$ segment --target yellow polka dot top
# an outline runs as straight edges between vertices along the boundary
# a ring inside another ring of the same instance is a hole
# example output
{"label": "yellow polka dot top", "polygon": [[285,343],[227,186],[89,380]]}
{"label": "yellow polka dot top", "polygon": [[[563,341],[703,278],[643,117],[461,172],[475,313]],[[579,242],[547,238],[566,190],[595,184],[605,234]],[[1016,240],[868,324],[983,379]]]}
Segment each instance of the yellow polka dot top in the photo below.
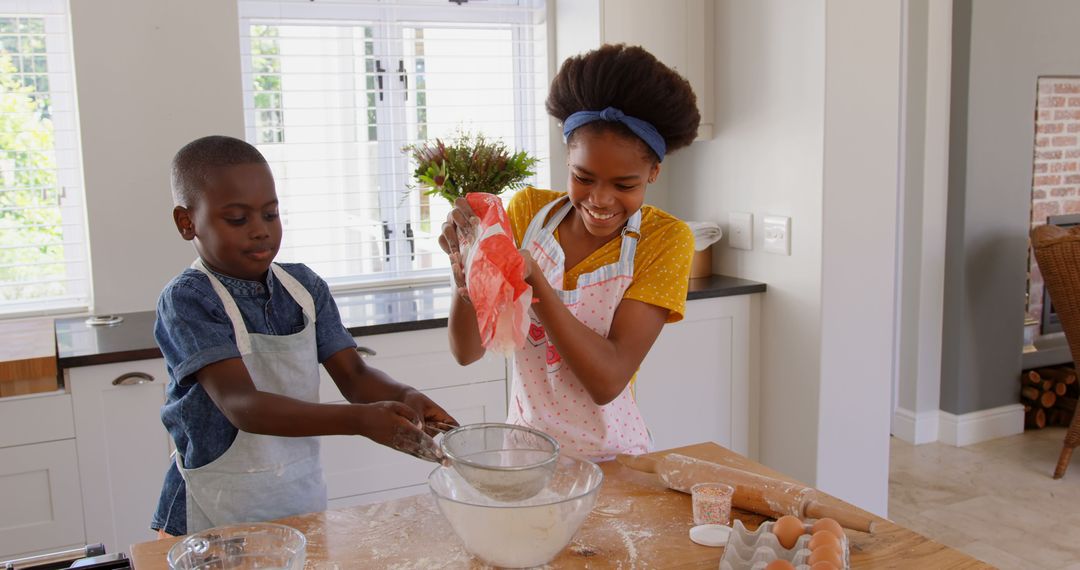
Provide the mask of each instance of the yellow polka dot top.
{"label": "yellow polka dot top", "polygon": [[[655,207],[644,205],[641,209],[641,233],[635,254],[633,280],[623,297],[669,309],[668,322],[677,322],[684,317],[690,267],[693,254],[693,236],[688,226],[681,220]],[[547,204],[566,195],[566,193],[525,187],[511,198],[507,211],[516,243],[520,247],[530,221]],[[575,289],[579,276],[618,261],[622,236],[617,236],[588,256],[576,266],[565,272],[563,290]]]}

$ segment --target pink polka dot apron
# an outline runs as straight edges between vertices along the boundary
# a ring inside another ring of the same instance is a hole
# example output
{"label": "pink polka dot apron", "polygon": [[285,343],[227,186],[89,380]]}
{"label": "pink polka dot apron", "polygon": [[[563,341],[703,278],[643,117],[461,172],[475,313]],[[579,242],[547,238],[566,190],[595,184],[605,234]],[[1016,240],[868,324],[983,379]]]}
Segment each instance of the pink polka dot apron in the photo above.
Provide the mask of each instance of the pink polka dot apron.
{"label": "pink polka dot apron", "polygon": [[[641,454],[651,450],[651,438],[637,406],[629,384],[616,399],[602,406],[595,404],[574,373],[564,363],[555,345],[551,343],[535,313],[529,310],[531,323],[525,347],[515,352],[508,422],[540,430],[557,438],[563,452],[596,461],[609,460],[619,453]],[[615,310],[632,281],[634,260],[641,219],[640,210],[631,216],[622,232],[619,260],[579,277],[576,290],[563,290],[565,258],[563,250],[554,236],[554,231],[573,206],[564,198],[549,203],[532,219],[523,239],[523,247],[530,251],[544,275],[566,306],[577,319],[601,336],[607,337]],[[561,203],[560,207],[548,222],[543,222],[550,211]]]}

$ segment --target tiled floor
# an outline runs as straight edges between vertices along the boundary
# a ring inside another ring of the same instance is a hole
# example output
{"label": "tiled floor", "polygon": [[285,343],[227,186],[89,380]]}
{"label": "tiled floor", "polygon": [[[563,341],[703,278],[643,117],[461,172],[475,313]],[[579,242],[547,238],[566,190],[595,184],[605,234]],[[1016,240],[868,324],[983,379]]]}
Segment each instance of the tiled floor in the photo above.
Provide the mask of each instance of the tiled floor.
{"label": "tiled floor", "polygon": [[961,448],[936,443],[913,446],[893,437],[891,443],[889,518],[906,527],[1003,569],[1059,569],[1080,570],[1080,449],[1064,478],[1056,481],[1051,477],[1064,437],[1065,428],[1049,428]]}

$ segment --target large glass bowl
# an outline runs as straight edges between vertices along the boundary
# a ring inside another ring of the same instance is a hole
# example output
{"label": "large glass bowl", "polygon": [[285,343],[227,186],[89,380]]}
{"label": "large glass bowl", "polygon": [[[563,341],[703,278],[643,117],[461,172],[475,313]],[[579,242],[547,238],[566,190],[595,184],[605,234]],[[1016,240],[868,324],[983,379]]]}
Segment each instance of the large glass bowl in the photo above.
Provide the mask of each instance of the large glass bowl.
{"label": "large glass bowl", "polygon": [[490,565],[509,568],[522,568],[545,565],[556,557],[570,542],[594,507],[603,478],[602,470],[592,462],[568,456],[558,458],[548,485],[533,497],[517,502],[496,501],[478,491],[451,468],[438,467],[429,475],[429,485],[439,509],[469,553]]}
{"label": "large glass bowl", "polygon": [[225,568],[239,570],[257,569],[264,570],[299,570],[304,567],[306,555],[306,538],[300,531],[287,526],[268,523],[251,523],[216,527],[188,536],[170,548],[167,555],[168,566],[172,570],[205,570]]}
{"label": "large glass bowl", "polygon": [[559,453],[559,445],[554,438],[540,431],[522,426],[494,423],[481,423],[459,427],[444,434],[440,444],[444,455],[452,466],[465,480],[482,493],[491,498],[510,502],[523,500],[535,495],[545,488],[555,469]]}

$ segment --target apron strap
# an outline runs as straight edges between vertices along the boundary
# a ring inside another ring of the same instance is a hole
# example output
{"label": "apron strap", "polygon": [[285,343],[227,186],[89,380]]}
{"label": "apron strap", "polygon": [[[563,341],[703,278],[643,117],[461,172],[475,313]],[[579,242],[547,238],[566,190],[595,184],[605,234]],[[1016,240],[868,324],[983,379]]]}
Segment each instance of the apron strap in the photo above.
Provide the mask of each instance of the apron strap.
{"label": "apron strap", "polygon": [[310,292],[297,280],[280,266],[274,263],[271,268],[275,276],[291,296],[300,306],[304,313],[313,324],[316,320],[316,311],[313,298]]}
{"label": "apron strap", "polygon": [[200,257],[192,263],[191,267],[206,274],[214,290],[218,295],[223,304],[226,313],[232,324],[237,347],[241,355],[252,353],[250,337],[243,320],[242,315],[232,296],[220,281],[205,265]]}
{"label": "apron strap", "polygon": [[[553,235],[553,231],[569,212],[572,207],[568,197],[564,196],[545,205],[531,220],[523,240],[522,247],[528,247],[531,242],[539,238],[541,232]],[[627,221],[621,232],[620,253],[616,268],[619,274],[632,276],[637,245],[640,235],[640,228],[642,216],[640,208]],[[552,208],[565,201],[559,209],[545,224],[545,219]],[[560,294],[564,293],[560,287],[556,287]]]}
{"label": "apron strap", "polygon": [[[554,200],[545,205],[533,218],[530,223],[523,238],[522,248],[527,248],[529,243],[539,235],[540,231],[544,229],[553,230],[569,211],[571,206],[568,197],[564,197]],[[565,203],[548,224],[544,224],[549,212],[557,205],[565,199]]]}
{"label": "apron strap", "polygon": [[[191,266],[207,275],[212,286],[222,302],[226,313],[232,324],[238,350],[243,355],[252,353],[250,334],[247,330],[241,313],[232,296],[218,278],[207,268],[202,260],[198,257]],[[316,312],[313,299],[309,291],[291,275],[275,263],[271,263],[271,269],[277,279],[283,286],[287,292],[300,306],[309,324],[316,321]]]}
{"label": "apron strap", "polygon": [[620,263],[629,263],[629,274],[633,274],[633,262],[636,251],[636,247],[640,234],[641,212],[639,208],[628,220],[622,231],[622,237],[620,251]]}

